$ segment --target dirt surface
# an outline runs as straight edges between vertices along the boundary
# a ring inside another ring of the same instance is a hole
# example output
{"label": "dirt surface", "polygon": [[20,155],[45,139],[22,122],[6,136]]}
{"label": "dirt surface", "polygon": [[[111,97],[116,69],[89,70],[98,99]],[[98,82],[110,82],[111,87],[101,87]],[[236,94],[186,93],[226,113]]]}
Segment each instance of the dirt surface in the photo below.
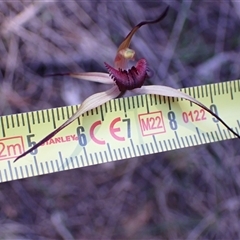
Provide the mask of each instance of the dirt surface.
{"label": "dirt surface", "polygon": [[[136,52],[136,60],[145,56],[155,73],[149,84],[160,84],[178,88],[238,79],[240,74],[239,54],[240,2],[236,1],[104,1],[22,1],[0,1],[0,114],[4,115],[81,103],[88,95],[108,89],[104,85],[66,77],[42,78],[47,74],[63,72],[106,71],[103,62],[112,63],[118,46],[131,28],[142,20],[153,19],[161,13],[168,3],[170,7],[168,15],[161,23],[142,27],[135,35],[131,46]],[[110,163],[15,181],[0,184],[0,239],[182,239],[240,239],[240,181],[239,166],[240,162],[239,139],[226,141]]]}

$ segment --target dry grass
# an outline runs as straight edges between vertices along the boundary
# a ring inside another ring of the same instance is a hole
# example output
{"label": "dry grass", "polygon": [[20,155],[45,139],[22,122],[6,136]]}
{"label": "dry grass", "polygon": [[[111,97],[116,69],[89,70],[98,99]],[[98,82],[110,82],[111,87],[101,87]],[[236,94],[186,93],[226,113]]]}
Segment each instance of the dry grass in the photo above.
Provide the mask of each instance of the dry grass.
{"label": "dry grass", "polygon": [[[1,217],[0,238],[5,239],[188,239],[240,239],[240,179],[239,169],[240,161],[239,140],[230,140],[213,144],[147,156],[139,158],[52,174],[0,184]],[[104,86],[65,77],[43,78],[45,74],[70,71],[104,71],[103,61],[111,63],[118,45],[133,25],[146,18],[154,18],[166,5],[157,1],[117,1],[113,3],[106,1],[33,1],[18,1],[0,1],[0,35],[0,114],[2,115],[79,103],[94,92],[104,90]],[[240,76],[239,51],[240,5],[238,1],[181,1],[173,0],[168,2],[171,8],[168,17],[159,25],[144,26],[134,37],[133,46],[137,53],[138,58],[144,56],[156,73],[151,83],[169,85],[177,88],[236,79]]]}

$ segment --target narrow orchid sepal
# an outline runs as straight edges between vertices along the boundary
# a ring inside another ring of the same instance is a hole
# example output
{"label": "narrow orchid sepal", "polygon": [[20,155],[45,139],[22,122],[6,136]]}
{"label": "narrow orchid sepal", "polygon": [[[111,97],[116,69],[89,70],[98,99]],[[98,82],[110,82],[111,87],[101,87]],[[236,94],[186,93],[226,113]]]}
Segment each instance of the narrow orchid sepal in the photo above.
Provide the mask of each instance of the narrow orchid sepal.
{"label": "narrow orchid sepal", "polygon": [[144,86],[142,87],[143,88],[131,90],[135,93],[140,94],[149,94],[160,95],[170,97],[176,97],[185,99],[197,105],[202,108],[208,112],[217,119],[232,133],[237,137],[240,138],[240,135],[234,131],[217,115],[213,112],[207,107],[203,104],[194,98],[189,95],[178,90],[170,87],[158,85],[152,85],[150,86]]}
{"label": "narrow orchid sepal", "polygon": [[104,92],[97,93],[92,95],[85,100],[81,105],[75,114],[69,118],[69,119],[56,129],[45,137],[32,147],[22,154],[15,159],[14,162],[15,162],[26,155],[34,150],[50,139],[74,121],[84,113],[101,105],[117,97],[121,93],[116,85],[110,89]]}
{"label": "narrow orchid sepal", "polygon": [[[167,7],[164,11],[157,19],[148,21],[143,21],[136,25],[129,33],[125,38],[118,48],[116,56],[114,62],[114,67],[117,69],[125,69],[126,67],[127,60],[132,59],[134,56],[134,51],[130,49],[129,48],[130,43],[133,36],[138,29],[142,26],[147,24],[151,24],[156,23],[160,21],[165,18],[169,9],[169,6],[167,6]],[[131,51],[132,51],[131,54],[127,54]],[[128,57],[125,57],[126,56]]]}

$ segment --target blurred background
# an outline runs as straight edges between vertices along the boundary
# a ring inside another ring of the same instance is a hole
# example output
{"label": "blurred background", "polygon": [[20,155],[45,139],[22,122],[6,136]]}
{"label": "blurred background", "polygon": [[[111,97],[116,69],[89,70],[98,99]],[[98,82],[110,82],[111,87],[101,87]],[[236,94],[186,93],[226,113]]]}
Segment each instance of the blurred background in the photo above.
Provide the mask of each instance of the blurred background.
{"label": "blurred background", "polygon": [[[166,1],[104,1],[30,1],[21,0],[17,1],[0,1],[0,115],[4,115],[81,103],[86,97],[96,92],[106,90],[108,86],[66,77],[43,78],[44,74],[89,71],[105,71],[104,62],[113,63],[117,47],[133,26],[145,19],[154,19],[169,5],[170,9],[166,18],[160,23],[142,27],[134,36],[131,47],[136,51],[136,59],[145,57],[156,74],[151,80],[151,84],[160,84],[179,88],[238,79],[240,74],[239,54],[240,50],[240,1],[180,1],[176,0]],[[240,239],[240,233],[240,143],[237,139],[115,162],[15,181],[0,184],[0,239],[190,239]]]}

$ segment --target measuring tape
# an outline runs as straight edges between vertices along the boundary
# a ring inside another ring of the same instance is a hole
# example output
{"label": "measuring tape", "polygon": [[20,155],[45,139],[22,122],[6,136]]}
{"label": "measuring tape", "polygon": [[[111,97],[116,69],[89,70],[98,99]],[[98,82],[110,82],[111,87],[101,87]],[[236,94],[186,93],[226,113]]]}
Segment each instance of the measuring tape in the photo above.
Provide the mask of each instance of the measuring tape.
{"label": "measuring tape", "polygon": [[[98,164],[139,156],[182,148],[234,138],[236,137],[205,110],[190,102],[182,99],[153,95],[140,95],[132,97],[121,98],[110,101],[84,114],[78,119],[34,151],[13,164],[14,159],[64,122],[77,111],[79,106],[70,106],[5,116],[0,117],[0,182],[8,181],[66,170]],[[186,88],[181,90],[197,99],[222,118],[235,132],[240,133],[240,80]]]}

